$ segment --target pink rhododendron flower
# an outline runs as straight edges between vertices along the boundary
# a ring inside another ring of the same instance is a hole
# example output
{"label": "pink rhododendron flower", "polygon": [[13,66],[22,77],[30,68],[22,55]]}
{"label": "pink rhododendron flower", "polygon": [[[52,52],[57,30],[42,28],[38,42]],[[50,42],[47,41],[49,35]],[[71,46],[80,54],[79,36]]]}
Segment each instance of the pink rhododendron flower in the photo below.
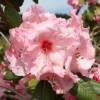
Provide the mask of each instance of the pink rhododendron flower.
{"label": "pink rhododendron flower", "polygon": [[96,3],[96,0],[88,0],[88,3],[92,4]]}
{"label": "pink rhododendron flower", "polygon": [[28,74],[30,73],[34,75],[38,78],[44,73],[51,72],[53,72],[62,77],[65,73],[65,71],[63,67],[66,60],[70,58],[67,58],[72,55],[79,44],[78,39],[76,34],[73,34],[73,33],[70,28],[66,28],[66,20],[60,18],[60,19],[55,18],[57,19],[53,20],[48,20],[37,24],[35,23],[23,23],[19,28],[11,29],[10,31],[10,35],[11,47],[7,50],[6,55],[7,58],[10,63],[9,67],[10,67],[15,74],[19,75],[23,75]]}
{"label": "pink rhododendron flower", "polygon": [[12,95],[12,98],[15,98],[12,100],[18,100],[22,98],[23,96],[24,100],[30,100],[31,98],[30,94],[27,92],[27,89],[25,85],[27,81],[28,78],[25,77],[20,80],[19,81],[18,83],[14,83],[13,81],[8,80],[4,80],[5,74],[6,72],[2,70],[0,70],[0,99],[2,100],[6,100],[6,96],[7,96],[5,92],[9,91],[17,93],[14,95]]}
{"label": "pink rhododendron flower", "polygon": [[4,93],[6,89],[2,86],[6,85],[4,81],[3,83],[3,76],[4,75],[0,74],[0,98],[2,98],[5,94]]}
{"label": "pink rhododendron flower", "polygon": [[[98,64],[96,66],[98,67],[93,67],[90,71],[89,77],[98,82],[100,82],[100,64],[96,63]],[[97,94],[98,98],[98,100],[100,100],[100,94]]]}
{"label": "pink rhododendron flower", "polygon": [[96,63],[99,64],[100,64],[100,57],[96,57]]}
{"label": "pink rhododendron flower", "polygon": [[[31,95],[27,92],[27,89],[25,85],[27,81],[26,78],[27,77],[25,77],[21,79],[15,87],[16,91],[19,93],[21,94],[19,95],[23,95],[21,96],[25,98],[25,100],[30,100],[31,99]],[[16,97],[16,96],[15,95],[15,97]]]}
{"label": "pink rhododendron flower", "polygon": [[56,17],[56,16],[50,13],[43,10],[39,5],[35,4],[32,5],[28,8],[26,12],[24,12],[22,17],[23,21],[26,21],[39,23],[48,19],[52,19]]}
{"label": "pink rhododendron flower", "polygon": [[[5,58],[9,65],[8,65],[11,70],[17,75],[22,76],[24,76],[28,74],[32,74],[36,79],[41,79],[48,80],[51,84],[54,89],[57,93],[65,93],[72,87],[74,83],[78,81],[78,76],[72,73],[80,73],[83,75],[87,75],[88,71],[91,67],[94,62],[95,51],[91,43],[90,37],[89,36],[89,32],[87,28],[83,28],[83,24],[80,16],[76,16],[74,12],[74,15],[72,11],[71,16],[72,17],[67,20],[66,20],[62,18],[56,18],[55,15],[49,14],[49,16],[47,12],[43,12],[40,7],[34,4],[23,15],[23,20],[22,24],[18,27],[14,28],[9,31],[10,33],[10,40],[11,44],[9,48],[7,49]],[[47,76],[49,77],[51,78],[47,78]]]}
{"label": "pink rhododendron flower", "polygon": [[78,5],[79,1],[80,0],[68,0],[68,4],[72,6],[74,6]]}
{"label": "pink rhododendron flower", "polygon": [[[89,77],[98,82],[100,82],[100,64],[98,64],[98,67],[93,67],[90,71]],[[98,98],[98,100],[100,100],[100,94],[97,94]]]}
{"label": "pink rhododendron flower", "polygon": [[[97,81],[98,82],[100,82],[100,67],[96,67],[91,69],[90,78],[91,78]],[[99,64],[99,66],[100,66],[100,65]]]}
{"label": "pink rhododendron flower", "polygon": [[64,96],[65,100],[76,100],[76,98],[72,95],[71,94],[71,93],[66,92],[68,93],[64,94]]}
{"label": "pink rhododendron flower", "polygon": [[[80,44],[74,52],[74,54],[71,59],[71,64],[70,69],[74,72],[79,72],[84,75],[87,75],[88,73],[88,69],[90,69],[95,60],[95,49],[93,47],[88,33],[89,33],[88,29],[87,28],[83,28],[82,23],[81,17],[77,16],[73,13],[76,13],[72,11],[71,13],[72,19],[71,17],[68,21],[68,25],[67,28],[70,27],[72,28],[74,32],[72,33],[76,33],[79,37],[79,40]],[[77,29],[78,27],[78,31]]]}
{"label": "pink rhododendron flower", "polygon": [[6,94],[4,93],[7,89],[11,88],[10,83],[12,82],[5,80],[4,79],[4,73],[1,69],[0,71],[0,99],[2,99],[2,97]]}
{"label": "pink rhododendron flower", "polygon": [[95,16],[95,21],[99,23],[100,23],[100,15],[96,15],[98,16]]}
{"label": "pink rhododendron flower", "polygon": [[[66,72],[66,74],[63,78],[58,76],[59,75],[57,75],[53,73],[48,73],[44,74],[41,76],[41,80],[46,80],[50,83],[52,87],[56,92],[58,94],[64,94],[69,91],[72,87],[74,83],[75,83],[80,79],[76,76],[78,75],[75,75],[70,72]],[[66,84],[67,84],[67,85],[66,86]]]}

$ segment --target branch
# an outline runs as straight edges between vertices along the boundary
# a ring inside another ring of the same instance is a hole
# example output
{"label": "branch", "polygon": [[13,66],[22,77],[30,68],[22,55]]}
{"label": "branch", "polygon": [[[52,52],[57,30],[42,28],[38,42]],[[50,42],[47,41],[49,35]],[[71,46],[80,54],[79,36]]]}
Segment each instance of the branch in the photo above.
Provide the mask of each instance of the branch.
{"label": "branch", "polygon": [[6,37],[1,31],[0,34],[4,39],[7,43],[9,46],[10,44],[10,43]]}

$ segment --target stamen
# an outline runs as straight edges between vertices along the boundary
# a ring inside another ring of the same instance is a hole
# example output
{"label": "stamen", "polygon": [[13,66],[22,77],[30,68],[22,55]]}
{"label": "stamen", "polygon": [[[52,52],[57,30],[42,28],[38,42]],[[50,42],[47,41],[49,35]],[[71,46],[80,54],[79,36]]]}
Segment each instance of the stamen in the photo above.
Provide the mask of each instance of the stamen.
{"label": "stamen", "polygon": [[80,53],[78,51],[76,54],[75,52],[75,57],[78,58],[80,57]]}
{"label": "stamen", "polygon": [[44,52],[48,52],[51,51],[52,47],[52,43],[50,41],[46,40],[44,41],[43,42],[41,47]]}

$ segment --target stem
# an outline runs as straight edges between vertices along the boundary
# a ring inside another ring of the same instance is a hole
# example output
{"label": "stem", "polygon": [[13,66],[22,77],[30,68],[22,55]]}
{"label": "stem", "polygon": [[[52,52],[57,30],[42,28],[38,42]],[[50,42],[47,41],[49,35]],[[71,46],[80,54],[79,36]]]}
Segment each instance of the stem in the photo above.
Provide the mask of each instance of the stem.
{"label": "stem", "polygon": [[78,15],[80,11],[83,6],[80,6],[77,11],[76,14],[77,15]]}
{"label": "stem", "polygon": [[7,43],[9,46],[10,44],[10,43],[6,37],[1,31],[0,34],[4,39]]}
{"label": "stem", "polygon": [[100,29],[100,25],[99,25],[95,27],[94,27],[92,31],[93,32],[95,32],[95,30]]}

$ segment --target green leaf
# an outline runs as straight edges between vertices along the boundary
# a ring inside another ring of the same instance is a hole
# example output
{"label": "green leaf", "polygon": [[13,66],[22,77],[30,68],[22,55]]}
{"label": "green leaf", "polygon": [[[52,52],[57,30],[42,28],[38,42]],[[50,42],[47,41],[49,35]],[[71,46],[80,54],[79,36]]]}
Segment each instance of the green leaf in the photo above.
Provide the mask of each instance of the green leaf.
{"label": "green leaf", "polygon": [[97,95],[93,87],[92,88],[92,84],[90,84],[90,81],[86,81],[82,80],[80,81],[76,84],[75,85],[71,90],[71,93],[76,96],[77,100],[98,100]]}
{"label": "green leaf", "polygon": [[84,23],[86,27],[90,27],[90,30],[94,29],[93,28],[96,24],[96,23],[93,18],[94,18],[93,10],[92,12],[91,9],[87,9],[85,12],[83,17]]}
{"label": "green leaf", "polygon": [[90,19],[90,22],[93,18],[93,12],[92,12],[89,10],[87,10],[86,14],[89,21]]}
{"label": "green leaf", "polygon": [[91,88],[92,86],[96,94],[100,94],[100,82],[97,82],[93,80],[90,81]]}
{"label": "green leaf", "polygon": [[7,70],[5,75],[4,78],[6,80],[18,80],[22,78],[23,77],[17,76],[12,72],[9,70]]}
{"label": "green leaf", "polygon": [[64,14],[56,13],[56,15],[59,19],[59,17],[63,18],[68,19],[71,17],[66,14]]}
{"label": "green leaf", "polygon": [[100,82],[98,82],[94,80],[84,76],[80,76],[81,79],[82,77],[82,81],[84,81],[88,83],[90,87],[94,90],[96,94],[100,94]]}
{"label": "green leaf", "polygon": [[23,4],[24,0],[11,0],[9,1],[13,6],[14,4],[14,8],[18,11],[20,11],[20,6]]}
{"label": "green leaf", "polygon": [[38,3],[38,0],[32,0],[36,3]]}
{"label": "green leaf", "polygon": [[10,0],[10,2],[16,6],[21,6],[22,5],[24,0]]}
{"label": "green leaf", "polygon": [[8,1],[4,0],[0,0],[0,3],[4,5],[7,5],[9,3],[13,4],[15,6],[21,6],[22,5],[24,0],[6,0]]}
{"label": "green leaf", "polygon": [[5,9],[4,13],[6,18],[6,20],[10,26],[10,27],[14,27],[19,26],[22,20],[21,21],[21,17],[18,13],[14,8],[12,5],[8,5],[10,6],[6,6]]}
{"label": "green leaf", "polygon": [[32,100],[64,100],[61,95],[56,95],[56,94],[52,89],[51,85],[46,81],[40,81],[36,88],[32,98]]}

